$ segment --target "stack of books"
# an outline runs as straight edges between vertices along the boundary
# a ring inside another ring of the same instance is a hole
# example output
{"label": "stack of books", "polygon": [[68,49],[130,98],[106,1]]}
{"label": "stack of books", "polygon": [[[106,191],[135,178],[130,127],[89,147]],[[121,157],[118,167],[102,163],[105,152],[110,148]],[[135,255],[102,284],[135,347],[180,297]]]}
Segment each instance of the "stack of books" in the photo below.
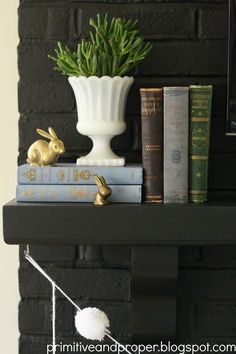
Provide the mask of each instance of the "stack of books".
{"label": "stack of books", "polygon": [[93,202],[95,193],[99,191],[94,179],[94,175],[103,176],[112,190],[112,194],[108,200],[114,203],[141,203],[142,186],[143,178],[143,170],[141,165],[128,165],[124,167],[94,167],[90,166],[86,167],[80,167],[75,164],[58,164],[52,167],[48,166],[43,167],[35,166],[31,166],[27,163],[18,167],[17,174],[18,185],[16,191],[16,200],[19,202],[81,202],[79,203]]}
{"label": "stack of books", "polygon": [[151,203],[168,203],[205,202],[207,199],[207,194],[209,142],[212,96],[212,86],[191,86],[187,87],[141,88],[142,137],[142,153],[144,173],[144,201]]}

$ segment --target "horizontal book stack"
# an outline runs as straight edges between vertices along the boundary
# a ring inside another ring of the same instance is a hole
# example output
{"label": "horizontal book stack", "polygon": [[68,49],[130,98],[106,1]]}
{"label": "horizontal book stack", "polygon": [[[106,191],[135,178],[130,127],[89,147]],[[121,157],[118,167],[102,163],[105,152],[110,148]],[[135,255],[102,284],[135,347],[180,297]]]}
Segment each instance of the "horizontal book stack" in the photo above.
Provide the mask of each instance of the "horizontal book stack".
{"label": "horizontal book stack", "polygon": [[95,193],[99,190],[94,180],[94,175],[103,176],[112,190],[112,194],[108,200],[114,203],[141,203],[142,191],[143,174],[141,165],[128,165],[124,167],[99,167],[85,166],[81,167],[74,164],[58,164],[52,167],[48,166],[42,167],[36,166],[32,166],[25,164],[18,167],[17,174],[18,185],[16,191],[16,200],[19,202],[75,202],[84,203],[93,202]]}
{"label": "horizontal book stack", "polygon": [[168,203],[205,202],[207,198],[208,166],[209,144],[211,114],[212,92],[212,86],[191,86],[187,87],[141,88],[142,137],[142,153],[144,173],[144,201],[150,203]]}

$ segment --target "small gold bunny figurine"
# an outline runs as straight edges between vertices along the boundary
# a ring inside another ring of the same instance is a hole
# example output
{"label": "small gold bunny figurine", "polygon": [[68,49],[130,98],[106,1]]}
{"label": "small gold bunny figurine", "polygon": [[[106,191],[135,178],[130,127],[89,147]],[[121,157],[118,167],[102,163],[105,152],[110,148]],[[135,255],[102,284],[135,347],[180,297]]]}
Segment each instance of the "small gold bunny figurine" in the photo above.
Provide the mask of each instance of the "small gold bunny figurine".
{"label": "small gold bunny figurine", "polygon": [[28,150],[28,157],[27,162],[32,166],[44,166],[51,165],[55,164],[58,159],[59,155],[65,152],[64,143],[57,137],[56,133],[53,128],[49,127],[48,129],[49,133],[46,132],[40,129],[36,129],[37,133],[42,136],[49,139],[50,141],[49,143],[44,140],[38,140],[33,143]]}
{"label": "small gold bunny figurine", "polygon": [[94,205],[98,205],[100,206],[109,204],[109,202],[107,199],[112,193],[112,191],[110,187],[108,186],[107,185],[105,180],[104,177],[95,175],[94,178],[95,182],[98,187],[98,191],[95,195],[94,200]]}

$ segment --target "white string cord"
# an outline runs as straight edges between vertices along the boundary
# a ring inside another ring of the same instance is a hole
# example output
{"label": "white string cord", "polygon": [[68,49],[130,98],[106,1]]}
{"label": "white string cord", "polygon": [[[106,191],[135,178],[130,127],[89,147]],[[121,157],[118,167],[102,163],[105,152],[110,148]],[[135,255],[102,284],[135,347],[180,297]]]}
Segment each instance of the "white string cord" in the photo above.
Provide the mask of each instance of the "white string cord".
{"label": "white string cord", "polygon": [[81,310],[77,304],[59,287],[50,277],[39,265],[29,254],[25,253],[25,258],[41,273],[51,284],[53,283],[55,284],[55,288],[73,305],[78,311],[82,311]]}
{"label": "white string cord", "polygon": [[52,317],[52,340],[53,350],[53,354],[56,354],[56,289],[54,281],[52,284]]}
{"label": "white string cord", "polygon": [[[81,308],[63,291],[55,282],[40,266],[30,255],[29,252],[29,248],[27,245],[27,250],[24,252],[26,260],[34,266],[51,284],[52,286],[52,334],[53,350],[53,354],[56,354],[56,324],[55,326],[56,320],[56,288],[75,308],[79,311],[81,311]],[[106,331],[106,336],[108,337],[121,348],[126,352],[129,354],[134,354],[127,350],[125,346],[120,343],[107,332]]]}

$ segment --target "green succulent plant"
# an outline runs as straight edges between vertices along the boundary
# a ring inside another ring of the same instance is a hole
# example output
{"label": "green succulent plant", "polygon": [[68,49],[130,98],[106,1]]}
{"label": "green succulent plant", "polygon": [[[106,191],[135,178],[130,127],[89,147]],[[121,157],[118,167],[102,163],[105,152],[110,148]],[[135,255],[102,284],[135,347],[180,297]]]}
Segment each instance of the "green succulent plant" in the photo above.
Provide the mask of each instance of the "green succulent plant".
{"label": "green succulent plant", "polygon": [[103,18],[98,14],[96,19],[90,19],[90,24],[94,30],[89,32],[89,39],[84,39],[77,45],[77,50],[73,52],[66,46],[58,41],[58,48],[55,50],[56,56],[49,55],[49,58],[55,61],[58,65],[53,69],[60,71],[65,75],[78,77],[83,76],[87,77],[92,75],[100,77],[105,75],[110,76],[122,76],[133,68],[147,56],[152,47],[149,42],[145,42],[143,38],[139,36],[139,31],[137,27],[138,20],[128,20],[114,17],[109,21],[106,14]]}

